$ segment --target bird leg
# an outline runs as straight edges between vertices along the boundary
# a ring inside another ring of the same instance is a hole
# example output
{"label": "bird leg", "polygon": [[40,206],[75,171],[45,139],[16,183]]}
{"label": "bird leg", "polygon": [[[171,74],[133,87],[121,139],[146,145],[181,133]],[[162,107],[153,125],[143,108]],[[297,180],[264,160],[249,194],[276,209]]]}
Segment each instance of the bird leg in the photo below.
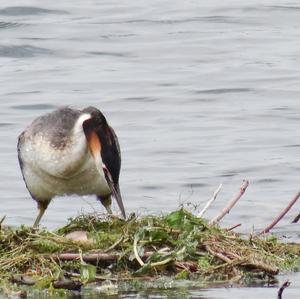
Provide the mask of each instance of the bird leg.
{"label": "bird leg", "polygon": [[37,201],[38,207],[39,212],[33,225],[33,228],[37,228],[43,215],[44,215],[45,211],[46,210],[49,203],[48,201]]}
{"label": "bird leg", "polygon": [[108,214],[111,215],[113,214],[111,208],[111,204],[112,202],[111,197],[110,195],[105,197],[97,196],[97,197],[105,208]]}

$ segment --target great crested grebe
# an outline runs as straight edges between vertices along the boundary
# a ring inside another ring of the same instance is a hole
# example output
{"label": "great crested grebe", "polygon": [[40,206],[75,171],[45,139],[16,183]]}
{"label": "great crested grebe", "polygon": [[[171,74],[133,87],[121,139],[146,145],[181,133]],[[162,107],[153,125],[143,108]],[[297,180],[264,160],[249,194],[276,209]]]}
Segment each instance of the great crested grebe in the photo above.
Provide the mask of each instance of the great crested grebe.
{"label": "great crested grebe", "polygon": [[88,107],[82,110],[78,110],[64,107],[37,118],[20,134],[18,142],[18,157],[22,173],[26,186],[32,197],[37,203],[39,212],[33,226],[37,227],[50,201],[56,196],[72,194],[84,195],[95,194],[110,214],[111,212],[111,194],[115,197],[124,218],[126,217],[119,186],[119,177],[121,162],[120,149],[117,136],[112,128],[108,124],[103,114],[97,109],[93,107]]}

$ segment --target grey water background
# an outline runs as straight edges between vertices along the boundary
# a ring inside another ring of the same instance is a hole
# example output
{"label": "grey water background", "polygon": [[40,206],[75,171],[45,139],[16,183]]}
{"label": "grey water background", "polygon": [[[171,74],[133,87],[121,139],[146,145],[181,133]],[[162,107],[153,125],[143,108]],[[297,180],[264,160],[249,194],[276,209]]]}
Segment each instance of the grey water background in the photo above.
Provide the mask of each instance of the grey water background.
{"label": "grey water background", "polygon": [[[1,0],[0,5],[0,175],[1,201],[0,216],[6,215],[5,223],[11,225],[32,224],[36,216],[36,205],[26,190],[18,165],[16,147],[18,135],[35,117],[64,105],[79,107],[93,105],[102,110],[118,134],[122,150],[121,188],[126,210],[138,214],[167,212],[183,204],[197,205],[201,209],[221,182],[223,187],[216,202],[205,215],[210,220],[239,189],[243,178],[251,182],[244,196],[222,223],[224,228],[242,222],[240,231],[247,232],[262,228],[269,223],[299,190],[300,152],[299,130],[300,110],[300,8],[299,1],[183,1],[179,0],[165,1],[146,0],[134,1],[69,1]],[[104,211],[92,197],[72,197],[54,199],[42,220],[42,225],[53,229],[66,223],[67,219],[83,212]],[[299,242],[299,224],[289,224],[299,211],[299,202],[275,230]],[[206,298],[225,298],[227,291],[221,294],[219,289]],[[297,298],[299,284],[291,293],[288,298]],[[274,298],[274,291],[267,294],[261,293],[266,298]],[[229,295],[238,298],[240,294],[237,290]]]}

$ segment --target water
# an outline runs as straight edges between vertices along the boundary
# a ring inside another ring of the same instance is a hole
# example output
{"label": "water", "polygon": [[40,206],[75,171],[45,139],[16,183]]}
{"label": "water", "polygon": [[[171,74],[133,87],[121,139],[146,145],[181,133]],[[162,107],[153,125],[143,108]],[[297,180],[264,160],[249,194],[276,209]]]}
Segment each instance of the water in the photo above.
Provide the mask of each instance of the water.
{"label": "water", "polygon": [[[203,206],[221,182],[223,187],[217,201],[205,216],[209,219],[214,217],[232,195],[236,193],[243,179],[248,179],[250,184],[243,198],[221,224],[225,227],[242,222],[240,230],[244,232],[262,228],[271,221],[299,189],[300,151],[299,133],[300,105],[300,51],[299,30],[300,6],[298,1],[208,1],[95,1],[59,1],[43,3],[33,0],[23,1],[2,0],[0,10],[0,107],[1,215],[6,215],[6,225],[32,224],[37,212],[35,203],[31,200],[23,182],[17,161],[16,144],[18,134],[37,116],[63,105],[79,107],[94,105],[102,110],[118,134],[122,149],[121,189],[127,211],[140,214],[167,212],[185,202]],[[66,224],[66,219],[81,212],[102,211],[102,207],[92,198],[69,197],[52,201],[41,223],[51,229]],[[289,225],[290,220],[299,212],[299,202],[281,223],[279,230],[294,231],[294,237],[299,243],[299,225]]]}

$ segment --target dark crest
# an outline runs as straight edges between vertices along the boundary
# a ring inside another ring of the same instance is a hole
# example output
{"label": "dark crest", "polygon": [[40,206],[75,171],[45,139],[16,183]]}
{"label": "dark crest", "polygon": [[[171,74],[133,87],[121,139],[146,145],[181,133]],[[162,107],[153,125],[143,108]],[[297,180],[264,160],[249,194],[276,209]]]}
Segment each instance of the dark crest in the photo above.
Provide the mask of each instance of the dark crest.
{"label": "dark crest", "polygon": [[83,127],[86,135],[89,131],[94,131],[97,135],[101,143],[101,157],[103,162],[109,171],[112,177],[114,183],[117,187],[119,181],[119,177],[121,164],[121,159],[120,150],[119,146],[118,139],[114,131],[108,124],[105,117],[102,112],[94,107],[88,107],[84,109],[83,108],[82,112],[91,114],[92,118],[84,122]]}

